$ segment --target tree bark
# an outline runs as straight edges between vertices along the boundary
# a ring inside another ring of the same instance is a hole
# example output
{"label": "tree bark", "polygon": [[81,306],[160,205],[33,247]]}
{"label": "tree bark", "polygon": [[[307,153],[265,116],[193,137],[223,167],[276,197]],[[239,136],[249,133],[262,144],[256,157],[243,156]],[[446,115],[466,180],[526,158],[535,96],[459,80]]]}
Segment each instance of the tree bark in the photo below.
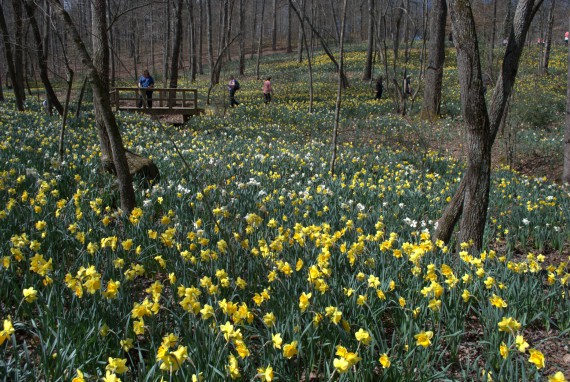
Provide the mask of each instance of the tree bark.
{"label": "tree bark", "polygon": [[291,6],[288,2],[287,5],[287,37],[286,46],[287,44],[286,51],[288,53],[292,53],[292,13]]}
{"label": "tree bark", "polygon": [[240,33],[239,44],[239,74],[244,76],[245,72],[245,43],[246,39],[245,32],[245,0],[239,0],[239,29]]}
{"label": "tree bark", "polygon": [[13,84],[15,93],[17,90],[24,102],[26,98],[25,91],[25,81],[24,48],[24,27],[23,12],[21,0],[12,0],[12,2],[15,18],[15,32],[14,59],[14,63],[16,78],[17,82]]}
{"label": "tree bark", "polygon": [[548,22],[546,34],[545,48],[544,55],[542,62],[541,71],[542,74],[547,74],[548,72],[549,61],[551,49],[552,41],[552,33],[554,22],[554,17],[556,0],[551,0],[551,6],[549,12],[548,18]]}
{"label": "tree bark", "polygon": [[176,14],[175,23],[174,38],[172,50],[172,54],[170,74],[169,88],[177,88],[178,76],[178,67],[180,54],[180,50],[182,41],[182,12],[183,0],[178,0],[176,4]]}
{"label": "tree bark", "polygon": [[27,0],[23,3],[28,16],[36,44],[36,49],[38,61],[38,65],[40,70],[40,78],[44,86],[45,91],[48,104],[56,109],[59,115],[63,115],[64,110],[54,90],[48,75],[47,57],[48,51],[45,45],[45,41],[42,37],[35,15],[36,5],[31,0]]}
{"label": "tree bark", "polygon": [[446,32],[445,27],[447,15],[447,9],[446,0],[434,0],[432,3],[431,15],[429,21],[429,40],[428,61],[425,76],[424,96],[421,115],[422,119],[432,120],[436,118],[440,115],[440,110],[442,90],[443,72],[445,57],[445,36]]}
{"label": "tree bark", "polygon": [[533,17],[544,0],[520,0],[517,5],[509,38],[499,77],[496,83],[488,114],[484,98],[480,59],[472,11],[468,0],[449,0],[448,4],[451,17],[454,42],[456,48],[462,107],[467,137],[468,158],[466,171],[451,202],[444,211],[435,234],[435,239],[449,240],[454,226],[461,215],[459,241],[470,243],[478,250],[482,247],[489,198],[491,151],[509,97],[512,92],[527,33]]}
{"label": "tree bark", "polygon": [[0,30],[2,31],[4,47],[5,54],[6,58],[6,62],[8,69],[8,73],[13,86],[15,99],[16,103],[16,107],[18,111],[24,111],[24,97],[21,93],[20,89],[15,86],[17,81],[16,70],[14,62],[9,34],[5,18],[2,4],[0,4]]}
{"label": "tree bark", "polygon": [[335,118],[333,131],[331,160],[329,169],[331,177],[334,177],[335,171],[338,131],[340,123],[340,115],[342,98],[343,82],[342,74],[344,67],[344,48],[345,30],[346,18],[347,0],[344,0],[343,5],[341,19],[340,41],[339,46],[339,66],[338,77],[337,96],[335,104]]}
{"label": "tree bark", "polygon": [[3,90],[2,78],[2,74],[0,72],[0,102],[4,102],[5,100]]}
{"label": "tree bark", "polygon": [[259,28],[258,45],[257,55],[256,66],[256,79],[259,80],[260,78],[260,73],[259,71],[260,67],[260,63],[262,52],[263,37],[264,29],[263,24],[265,8],[265,0],[262,0],[261,11],[261,16],[260,18],[261,20]]}
{"label": "tree bark", "polygon": [[565,131],[563,141],[563,167],[562,182],[570,185],[570,43],[567,49],[568,49],[567,70],[567,97],[566,108],[565,127]]}
{"label": "tree bark", "polygon": [[[93,101],[98,106],[102,118],[105,124],[105,129],[109,139],[112,154],[113,166],[117,177],[120,195],[120,202],[121,208],[124,213],[129,214],[136,205],[136,200],[133,187],[132,178],[130,173],[120,132],[110,105],[109,93],[104,80],[100,75],[85,46],[74,24],[69,15],[58,0],[48,0],[55,12],[64,24],[78,52],[82,63],[86,69],[92,85],[93,91]],[[94,0],[94,10],[105,9],[104,0]],[[106,40],[102,35],[101,40]]]}
{"label": "tree bark", "polygon": [[368,37],[366,57],[364,72],[362,77],[363,81],[370,81],[372,78],[372,62],[374,47],[374,8],[375,0],[368,0],[368,16],[369,14],[368,23]]}
{"label": "tree bark", "polygon": [[272,50],[276,52],[277,46],[277,0],[273,0],[272,24]]}
{"label": "tree bark", "polygon": [[188,43],[189,43],[190,69],[190,73],[191,81],[193,84],[196,80],[197,73],[198,71],[197,56],[196,27],[196,20],[195,13],[194,0],[188,0],[189,34]]}

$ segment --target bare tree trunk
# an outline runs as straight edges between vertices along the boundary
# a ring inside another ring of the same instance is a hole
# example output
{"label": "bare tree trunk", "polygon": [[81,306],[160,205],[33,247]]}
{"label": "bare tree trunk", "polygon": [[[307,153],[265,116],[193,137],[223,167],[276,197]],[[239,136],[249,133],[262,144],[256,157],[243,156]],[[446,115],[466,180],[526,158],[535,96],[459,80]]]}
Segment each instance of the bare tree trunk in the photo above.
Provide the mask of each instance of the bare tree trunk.
{"label": "bare tree trunk", "polygon": [[[301,63],[303,59],[303,47],[304,45],[305,33],[303,25],[303,18],[300,18],[299,21],[298,42],[298,60],[297,58],[298,63]],[[305,0],[299,0],[301,1],[300,5],[300,9],[301,13],[304,13],[305,9]],[[289,7],[291,8],[294,6],[292,6],[289,1]]]}
{"label": "bare tree trunk", "polygon": [[82,84],[79,95],[76,108],[75,117],[78,118],[80,114],[81,110],[82,103],[84,94],[86,87],[88,79],[88,78],[86,75]]}
{"label": "bare tree trunk", "polygon": [[365,67],[362,79],[365,81],[370,81],[372,78],[372,62],[374,46],[374,8],[375,0],[368,0],[368,37],[366,58]]}
{"label": "bare tree trunk", "polygon": [[[124,147],[118,126],[111,108],[108,90],[104,81],[101,77],[83,43],[72,20],[61,4],[58,0],[48,0],[55,12],[65,25],[71,38],[73,41],[83,64],[86,68],[92,84],[93,90],[93,100],[98,106],[105,124],[105,128],[109,138],[113,159],[114,169],[117,177],[120,195],[120,202],[122,211],[128,215],[136,205],[136,200],[133,187],[132,179],[127,161]],[[94,10],[105,8],[105,0],[94,0]],[[100,36],[102,41],[107,39]]]}
{"label": "bare tree trunk", "polygon": [[172,50],[172,54],[170,74],[170,79],[169,88],[177,88],[178,76],[178,70],[180,54],[180,50],[182,41],[182,28],[183,30],[182,21],[182,12],[183,0],[179,0],[175,3],[176,9],[175,8],[176,14],[173,46]]}
{"label": "bare tree trunk", "polygon": [[171,15],[170,0],[165,0],[165,8],[164,12],[165,12],[164,22],[166,27],[164,32],[163,59],[163,86],[167,88],[168,74],[168,61],[170,54],[170,44],[171,42],[170,37],[171,19]]}
{"label": "bare tree trunk", "polygon": [[11,44],[8,30],[4,15],[3,7],[0,2],[0,29],[2,33],[7,66],[8,68],[8,73],[13,86],[16,105],[17,110],[24,111],[24,98],[19,90],[15,85],[17,81],[16,70],[12,53]]}
{"label": "bare tree trunk", "polygon": [[344,0],[343,5],[341,18],[341,22],[339,56],[339,64],[338,79],[337,96],[335,106],[335,117],[332,141],[332,152],[329,170],[332,178],[335,174],[335,168],[337,148],[338,131],[340,123],[340,114],[342,98],[342,91],[344,87],[342,75],[344,67],[344,50],[345,28],[346,18],[347,0]]}
{"label": "bare tree trunk", "polygon": [[0,102],[5,102],[5,100],[3,90],[2,79],[2,75],[0,72]]}
{"label": "bare tree trunk", "polygon": [[277,0],[273,0],[273,4],[272,23],[272,50],[276,52],[277,46]]}
{"label": "bare tree trunk", "polygon": [[196,20],[194,8],[194,0],[188,0],[187,6],[188,4],[189,18],[189,33],[188,44],[190,60],[191,82],[195,83],[198,69],[197,58],[196,25]]}
{"label": "bare tree trunk", "polygon": [[36,48],[38,61],[38,65],[40,69],[40,77],[45,89],[47,101],[50,107],[55,107],[59,115],[62,115],[64,110],[56,95],[48,76],[47,57],[47,48],[44,44],[44,40],[42,37],[35,15],[36,4],[29,0],[25,0],[24,5],[25,9],[28,16],[36,44]]}
{"label": "bare tree trunk", "polygon": [[207,33],[207,40],[208,60],[208,64],[210,68],[210,73],[212,73],[214,69],[213,50],[213,32],[212,17],[211,0],[206,0],[206,11]]}
{"label": "bare tree trunk", "polygon": [[440,113],[441,96],[442,92],[443,70],[445,58],[445,27],[447,15],[447,6],[445,0],[433,0],[432,5],[430,23],[428,61],[425,77],[424,96],[421,115],[423,119],[431,120],[438,117]]}
{"label": "bare tree trunk", "polygon": [[545,48],[544,55],[542,62],[541,70],[541,74],[547,74],[548,72],[549,61],[551,49],[552,41],[552,33],[554,22],[554,17],[556,0],[551,0],[551,6],[549,12],[548,18],[548,22],[546,34]]}
{"label": "bare tree trunk", "polygon": [[246,39],[245,32],[245,0],[239,0],[239,29],[240,33],[239,44],[239,74],[244,76],[245,72],[245,43]]}
{"label": "bare tree trunk", "polygon": [[16,78],[17,82],[13,84],[15,93],[17,90],[24,101],[26,99],[25,90],[25,81],[24,48],[24,25],[22,5],[21,0],[12,0],[12,2],[15,18],[15,35],[14,58],[14,63]]}
{"label": "bare tree trunk", "polygon": [[292,53],[292,13],[291,6],[288,2],[287,5],[287,39],[286,46],[287,44],[286,51],[288,53]]}
{"label": "bare tree trunk", "polygon": [[570,183],[570,43],[567,48],[568,50],[568,56],[567,63],[568,61],[567,72],[567,97],[566,108],[565,127],[563,151],[563,167],[562,182],[568,184]]}
{"label": "bare tree trunk", "polygon": [[72,69],[68,66],[67,88],[64,110],[62,116],[62,122],[60,134],[58,153],[59,151],[59,159],[62,163],[64,159],[64,139],[67,119],[69,107],[69,103],[70,99],[73,82],[74,73]]}
{"label": "bare tree trunk", "polygon": [[[91,3],[92,15],[92,63],[98,75],[103,86],[103,91],[109,94],[109,52],[108,41],[106,37],[107,29],[106,14],[107,16],[105,0],[98,0],[95,2]],[[103,167],[106,171],[113,172],[113,156],[110,139],[106,127],[106,121],[99,104],[94,103],[95,118],[101,149],[101,160]]]}
{"label": "bare tree trunk", "polygon": [[204,74],[203,65],[203,38],[204,10],[203,1],[199,1],[199,9],[200,17],[198,42],[199,46],[198,55],[198,70],[199,74]]}
{"label": "bare tree trunk", "polygon": [[494,78],[494,52],[496,39],[497,19],[497,7],[498,1],[494,1],[493,8],[492,31],[490,42],[489,52],[488,71],[491,78]]}
{"label": "bare tree trunk", "polygon": [[259,27],[258,46],[257,54],[256,69],[256,79],[259,80],[260,78],[259,67],[260,69],[260,63],[262,52],[263,36],[264,30],[263,25],[265,6],[265,2],[266,1],[262,0],[261,13],[261,22]]}
{"label": "bare tree trunk", "polygon": [[457,58],[463,114],[467,136],[468,159],[466,171],[451,202],[446,208],[438,223],[435,238],[447,241],[451,237],[454,224],[461,215],[459,241],[473,244],[475,249],[481,249],[482,245],[489,197],[491,150],[509,97],[512,92],[527,33],[533,17],[543,0],[519,0],[514,14],[513,23],[500,74],[493,95],[488,114],[484,98],[481,69],[473,16],[470,4],[461,0],[449,0],[448,3],[451,16],[454,41],[457,51]]}

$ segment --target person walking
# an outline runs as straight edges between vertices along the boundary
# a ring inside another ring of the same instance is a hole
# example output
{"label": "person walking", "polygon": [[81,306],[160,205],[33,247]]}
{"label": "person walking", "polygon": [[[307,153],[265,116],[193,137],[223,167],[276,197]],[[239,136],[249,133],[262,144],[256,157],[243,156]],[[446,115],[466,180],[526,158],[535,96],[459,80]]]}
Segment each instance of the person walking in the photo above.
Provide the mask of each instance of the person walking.
{"label": "person walking", "polygon": [[273,92],[271,81],[271,77],[267,77],[263,84],[263,88],[262,88],[264,96],[264,102],[265,104],[269,104],[272,100],[271,96]]}
{"label": "person walking", "polygon": [[240,85],[237,79],[236,80],[234,76],[231,76],[228,85],[229,97],[230,103],[230,107],[234,108],[232,107],[239,105],[239,103],[235,98],[235,92],[240,89]]}
{"label": "person walking", "polygon": [[[142,76],[140,77],[137,85],[139,89],[154,89],[154,79],[150,74],[148,70],[144,70]],[[139,100],[137,106],[138,108],[142,108],[144,103],[145,107],[152,108],[152,90],[139,90]]]}
{"label": "person walking", "polygon": [[376,81],[375,89],[376,93],[375,98],[376,100],[380,100],[382,98],[383,88],[383,77],[379,75]]}

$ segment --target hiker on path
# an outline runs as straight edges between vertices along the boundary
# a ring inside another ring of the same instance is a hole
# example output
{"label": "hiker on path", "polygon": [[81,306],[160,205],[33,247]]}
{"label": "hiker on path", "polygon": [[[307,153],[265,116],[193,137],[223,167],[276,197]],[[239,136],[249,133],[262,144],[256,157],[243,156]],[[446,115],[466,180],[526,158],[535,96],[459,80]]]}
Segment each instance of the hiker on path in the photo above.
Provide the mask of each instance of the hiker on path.
{"label": "hiker on path", "polygon": [[235,92],[240,89],[240,85],[237,79],[236,80],[234,76],[231,76],[228,85],[229,97],[230,103],[230,107],[234,108],[232,107],[239,105],[239,103],[235,98]]}
{"label": "hiker on path", "polygon": [[271,94],[272,96],[273,91],[271,83],[271,77],[267,77],[263,84],[263,88],[262,88],[264,96],[264,102],[265,104],[269,104],[272,100]]}

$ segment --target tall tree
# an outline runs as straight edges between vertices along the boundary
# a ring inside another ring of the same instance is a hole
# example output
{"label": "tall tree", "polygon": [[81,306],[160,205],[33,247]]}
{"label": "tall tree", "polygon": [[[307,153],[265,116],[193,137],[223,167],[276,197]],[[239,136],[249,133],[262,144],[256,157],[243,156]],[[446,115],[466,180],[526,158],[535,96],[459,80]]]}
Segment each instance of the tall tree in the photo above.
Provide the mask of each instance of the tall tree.
{"label": "tall tree", "polygon": [[563,167],[562,182],[565,183],[570,184],[570,43],[567,49],[568,49],[567,70],[567,95],[566,110],[565,131],[563,141]]}
{"label": "tall tree", "polygon": [[[55,13],[63,22],[79,54],[80,58],[88,73],[93,91],[93,102],[99,108],[111,149],[113,169],[117,177],[119,188],[121,209],[128,214],[135,207],[136,203],[132,180],[123,143],[118,126],[111,108],[108,89],[108,79],[103,79],[99,72],[105,72],[105,68],[96,68],[96,61],[92,60],[71,18],[59,0],[48,0]],[[106,11],[105,0],[93,0],[94,18],[106,17]],[[98,36],[94,42],[99,41],[94,47],[94,57],[96,50],[101,50],[107,36]],[[94,23],[99,27],[103,24],[103,19]],[[99,34],[100,29],[94,29],[94,35]]]}
{"label": "tall tree", "polygon": [[182,20],[182,14],[183,0],[178,0],[175,4],[175,11],[176,13],[175,20],[174,39],[172,47],[172,53],[170,75],[169,88],[177,88],[178,82],[178,70],[182,40],[183,25]]}
{"label": "tall tree", "polygon": [[15,93],[17,90],[24,101],[25,99],[25,83],[26,81],[25,76],[24,53],[24,37],[25,33],[24,28],[24,24],[22,4],[21,0],[12,0],[12,5],[14,13],[15,31],[15,41],[13,54],[14,56],[14,65],[16,73],[16,81],[13,85]]}
{"label": "tall tree", "polygon": [[374,14],[375,10],[374,8],[375,0],[368,0],[368,37],[366,57],[365,66],[362,80],[367,81],[371,80],[372,76],[372,63],[374,47]]}
{"label": "tall tree", "polygon": [[335,168],[337,148],[338,131],[340,124],[340,115],[342,100],[342,91],[344,87],[342,75],[344,67],[344,47],[346,20],[347,0],[344,0],[342,8],[340,37],[339,48],[339,66],[337,86],[337,96],[335,104],[335,112],[333,133],[332,142],[332,150],[329,171],[332,177],[335,173]]}
{"label": "tall tree", "polygon": [[[47,40],[42,35],[35,15],[36,5],[32,0],[24,0],[24,5],[33,33],[36,45],[36,54],[38,62],[40,78],[44,86],[46,94],[46,100],[48,104],[48,109],[51,111],[52,106],[56,109],[59,115],[63,115],[63,105],[60,103],[49,78],[48,71],[48,66],[47,62],[48,52]],[[48,10],[46,10],[46,14],[48,14]]]}
{"label": "tall tree", "polygon": [[429,22],[429,38],[428,61],[425,76],[424,96],[421,114],[422,118],[432,120],[440,115],[440,110],[442,90],[443,72],[445,57],[445,36],[446,32],[445,28],[447,15],[447,7],[446,0],[433,0]]}
{"label": "tall tree", "polygon": [[277,46],[277,0],[273,0],[272,19],[272,50],[276,52]]}
{"label": "tall tree", "polygon": [[549,62],[552,43],[552,32],[554,23],[555,9],[556,0],[551,0],[551,2],[548,17],[548,23],[546,33],[545,47],[544,54],[541,64],[541,73],[545,75],[548,71]]}
{"label": "tall tree", "polygon": [[491,166],[491,151],[508,99],[512,92],[528,30],[534,15],[544,0],[519,0],[514,13],[513,23],[500,72],[488,111],[484,97],[481,65],[474,18],[469,0],[448,0],[449,9],[452,23],[453,39],[457,52],[457,62],[461,96],[462,110],[465,126],[467,150],[467,167],[463,177],[453,197],[438,222],[435,238],[447,242],[450,238],[455,224],[460,220],[459,242],[472,243],[475,249],[482,249],[489,197]]}
{"label": "tall tree", "polygon": [[239,40],[239,75],[245,75],[245,43],[246,39],[245,32],[245,0],[239,0],[239,31],[240,35]]}
{"label": "tall tree", "polygon": [[25,94],[23,94],[23,88],[15,87],[14,84],[18,81],[13,57],[11,44],[10,37],[5,17],[2,3],[0,3],[0,30],[2,34],[4,46],[4,51],[6,59],[6,63],[8,68],[8,74],[12,83],[14,89],[14,93],[16,104],[16,108],[20,111],[24,111],[24,102]]}

